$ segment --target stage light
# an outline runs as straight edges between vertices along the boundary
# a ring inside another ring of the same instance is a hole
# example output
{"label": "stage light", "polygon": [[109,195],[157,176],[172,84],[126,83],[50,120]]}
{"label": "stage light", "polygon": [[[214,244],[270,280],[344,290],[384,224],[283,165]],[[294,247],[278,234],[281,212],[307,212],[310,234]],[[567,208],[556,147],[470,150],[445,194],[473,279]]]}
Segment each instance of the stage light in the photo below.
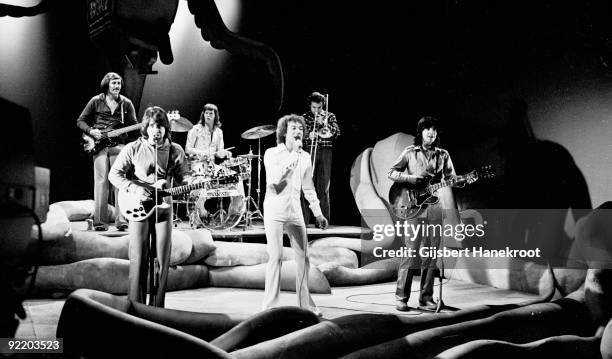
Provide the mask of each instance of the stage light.
{"label": "stage light", "polygon": [[[0,18],[0,95],[12,101],[25,105],[29,105],[32,90],[40,86],[40,81],[47,77],[46,72],[49,65],[47,35],[47,14],[42,14],[37,16],[16,18],[5,16]],[[19,3],[24,6],[29,4]],[[19,83],[19,86],[12,86]]]}

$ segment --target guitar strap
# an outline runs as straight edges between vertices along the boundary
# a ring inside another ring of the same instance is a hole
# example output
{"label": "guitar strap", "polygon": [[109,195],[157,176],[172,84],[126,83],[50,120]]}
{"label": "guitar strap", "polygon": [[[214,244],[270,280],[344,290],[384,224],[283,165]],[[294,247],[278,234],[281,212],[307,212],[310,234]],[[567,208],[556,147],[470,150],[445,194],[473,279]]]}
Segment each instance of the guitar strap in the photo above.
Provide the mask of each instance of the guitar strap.
{"label": "guitar strap", "polygon": [[123,106],[124,102],[122,98],[121,105],[121,123],[124,124],[124,115]]}

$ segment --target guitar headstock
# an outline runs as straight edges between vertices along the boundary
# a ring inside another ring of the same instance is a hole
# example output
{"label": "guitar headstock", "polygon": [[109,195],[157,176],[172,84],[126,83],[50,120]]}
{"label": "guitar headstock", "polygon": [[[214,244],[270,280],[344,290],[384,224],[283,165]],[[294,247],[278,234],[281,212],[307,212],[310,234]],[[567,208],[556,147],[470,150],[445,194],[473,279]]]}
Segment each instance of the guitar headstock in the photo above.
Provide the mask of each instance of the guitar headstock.
{"label": "guitar headstock", "polygon": [[495,177],[496,176],[495,171],[492,165],[483,165],[485,166],[481,166],[478,170],[475,170],[479,179],[491,179]]}
{"label": "guitar headstock", "polygon": [[472,171],[466,175],[464,176],[467,183],[471,184],[475,182],[480,179],[491,179],[495,177],[495,173],[492,165],[486,165],[482,166],[478,169]]}

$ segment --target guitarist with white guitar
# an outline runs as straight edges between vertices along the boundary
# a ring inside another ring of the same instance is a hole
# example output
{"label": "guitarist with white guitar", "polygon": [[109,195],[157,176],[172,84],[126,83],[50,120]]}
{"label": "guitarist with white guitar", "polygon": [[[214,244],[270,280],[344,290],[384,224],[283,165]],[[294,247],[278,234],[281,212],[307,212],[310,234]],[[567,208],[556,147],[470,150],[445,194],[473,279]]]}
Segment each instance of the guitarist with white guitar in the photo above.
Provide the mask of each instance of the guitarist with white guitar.
{"label": "guitarist with white guitar", "polygon": [[[121,76],[113,72],[109,72],[103,78],[100,85],[103,92],[91,98],[77,120],[77,126],[83,132],[84,150],[93,156],[94,178],[94,228],[98,231],[104,231],[108,229],[109,223],[108,207],[109,187],[108,174],[109,170],[127,139],[125,135],[112,138],[112,132],[131,126],[131,130],[139,130],[133,103],[126,97],[119,94],[123,85]],[[115,224],[118,230],[127,230],[127,223],[120,213],[119,208],[116,208]],[[115,189],[115,199],[117,194]]]}
{"label": "guitarist with white guitar", "polygon": [[[418,123],[414,145],[406,147],[394,163],[389,172],[389,179],[408,188],[417,188],[426,187],[432,178],[436,177],[440,180],[449,180],[457,178],[454,167],[448,152],[439,147],[438,127],[436,118],[427,116],[420,119]],[[396,309],[400,311],[406,311],[410,309],[407,304],[410,295],[413,275],[413,270],[418,268],[419,257],[414,256],[402,257],[398,270],[398,276],[396,290]],[[437,304],[433,299],[434,270],[437,264],[429,258],[420,258],[421,278],[419,304],[419,308],[427,310],[436,310]],[[440,246],[440,237],[436,235],[424,236],[419,233],[411,237],[405,236],[405,246],[414,250],[418,253],[421,246],[425,247]],[[423,222],[434,224],[441,221],[440,214],[428,208],[417,216],[407,219],[408,223],[419,224]],[[392,206],[399,206],[398,202],[410,203],[413,198],[409,198],[411,191],[406,189],[403,194],[404,198],[390,199]],[[458,180],[456,184],[462,184]]]}
{"label": "guitarist with white guitar", "polygon": [[[156,252],[157,259],[153,266],[155,267],[154,283],[151,296],[154,300],[149,303],[159,307],[164,307],[164,302],[171,248],[172,218],[171,198],[167,192],[157,191],[172,177],[175,183],[181,183],[187,171],[184,152],[181,146],[170,141],[170,124],[166,113],[161,107],[153,106],[145,110],[141,124],[141,137],[125,146],[121,151],[111,169],[109,175],[110,182],[120,190],[119,197],[124,214],[130,219],[129,230],[130,234],[129,255],[130,260],[128,298],[142,304],[146,296],[147,284],[143,282],[147,275],[148,242],[150,233],[154,239],[155,245],[151,250]],[[135,201],[137,205],[131,205]]]}

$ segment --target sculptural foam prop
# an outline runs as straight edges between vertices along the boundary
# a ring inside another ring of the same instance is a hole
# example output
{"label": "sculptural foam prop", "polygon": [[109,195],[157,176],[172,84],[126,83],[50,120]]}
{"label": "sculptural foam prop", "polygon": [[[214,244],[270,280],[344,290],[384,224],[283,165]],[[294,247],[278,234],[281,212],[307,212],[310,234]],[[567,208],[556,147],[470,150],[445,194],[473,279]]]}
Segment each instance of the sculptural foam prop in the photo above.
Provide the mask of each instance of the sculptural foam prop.
{"label": "sculptural foam prop", "polygon": [[[113,237],[102,235],[97,232],[74,231],[71,235],[50,240],[44,242],[40,259],[40,263],[47,265],[66,264],[94,258],[109,258],[128,259],[129,235]],[[194,247],[194,243],[190,235],[182,231],[173,230],[172,235],[172,245],[170,261],[170,265],[174,265],[184,263],[190,257]]]}
{"label": "sculptural foam prop", "polygon": [[[110,293],[127,293],[129,266],[129,261],[124,259],[108,258],[94,258],[69,264],[50,266],[41,266],[38,271],[35,284],[35,291],[39,293],[58,292],[67,292],[82,288],[94,289]],[[184,266],[171,266],[168,275],[168,291],[174,290],[204,287],[209,284],[208,270],[206,266],[198,265],[188,265]]]}
{"label": "sculptural foam prop", "polygon": [[[512,357],[544,353],[543,357],[556,353],[563,353],[562,357],[586,357],[600,350],[603,357],[608,358],[612,355],[612,297],[612,269],[589,269],[582,286],[567,296],[552,302],[539,301],[522,305],[482,306],[464,309],[453,313],[443,313],[432,316],[407,317],[364,314],[342,317],[307,328],[233,354],[239,358],[265,353],[271,357],[277,355],[312,357],[324,356],[353,358],[404,357],[433,358],[468,358],[490,357],[491,352],[497,356],[507,354]],[[599,229],[587,228],[577,231],[576,243],[592,243],[598,239],[611,238]],[[599,222],[591,220],[596,214],[586,219],[585,225],[594,226]],[[590,237],[594,233],[603,235]]]}
{"label": "sculptural foam prop", "polygon": [[[62,201],[52,204],[62,208],[68,218],[68,220],[72,222],[77,221],[84,221],[82,220],[93,218],[95,204],[94,200],[88,200]],[[115,207],[109,204],[108,209],[109,220],[114,222],[115,218]]]}
{"label": "sculptural foam prop", "polygon": [[[209,265],[218,267],[223,266],[254,265],[268,262],[268,255],[265,244],[257,243],[247,243],[225,242],[220,241],[215,243],[216,248],[205,258],[204,263]],[[316,266],[325,263],[335,263],[346,267],[353,268],[357,268],[357,258],[354,252],[345,248],[334,248],[308,247],[308,254],[311,265]],[[283,247],[283,261],[294,260],[294,250],[288,247]]]}
{"label": "sculptural foam prop", "polygon": [[[263,289],[265,285],[266,263],[247,266],[217,267],[213,267],[209,268],[210,286],[219,287],[248,288],[254,288]],[[308,287],[312,293],[317,293],[328,294],[332,292],[329,283],[324,275],[316,267],[311,265],[308,276]],[[281,290],[295,291],[295,287],[296,265],[294,261],[285,261],[282,266],[281,273]]]}

